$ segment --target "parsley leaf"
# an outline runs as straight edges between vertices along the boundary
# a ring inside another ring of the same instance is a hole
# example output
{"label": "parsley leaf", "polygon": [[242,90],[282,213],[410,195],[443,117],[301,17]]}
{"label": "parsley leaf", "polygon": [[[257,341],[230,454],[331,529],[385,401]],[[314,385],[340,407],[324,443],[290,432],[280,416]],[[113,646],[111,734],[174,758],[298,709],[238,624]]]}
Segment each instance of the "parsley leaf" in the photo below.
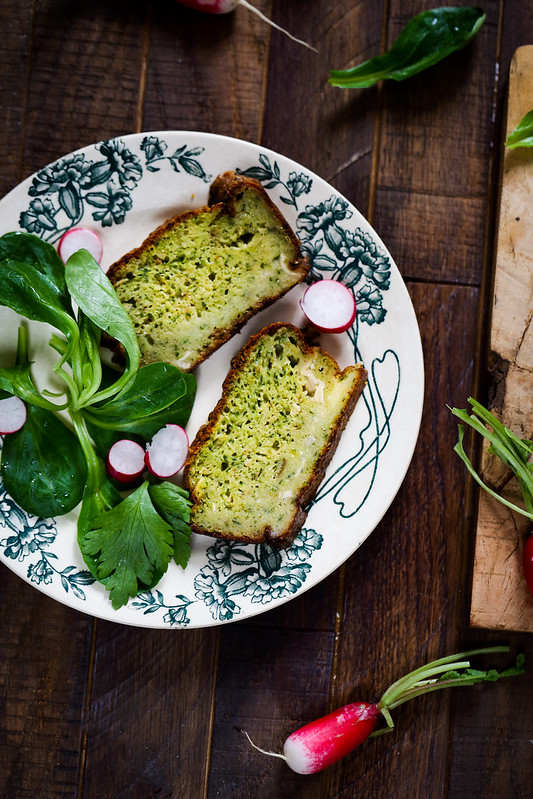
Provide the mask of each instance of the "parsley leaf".
{"label": "parsley leaf", "polygon": [[189,525],[191,504],[188,493],[183,489],[169,482],[158,484],[150,485],[149,490],[150,496],[156,509],[166,522],[171,525],[174,538],[173,552],[174,560],[184,569],[189,561],[191,551],[190,544],[190,537],[191,531]]}
{"label": "parsley leaf", "polygon": [[173,553],[173,539],[171,526],[155,511],[150,495],[148,481],[144,483],[118,505],[94,519],[94,526],[81,540],[82,553],[95,559],[99,578],[110,592],[110,599],[115,610],[125,605],[130,597],[135,597],[140,590],[152,588],[166,570]]}

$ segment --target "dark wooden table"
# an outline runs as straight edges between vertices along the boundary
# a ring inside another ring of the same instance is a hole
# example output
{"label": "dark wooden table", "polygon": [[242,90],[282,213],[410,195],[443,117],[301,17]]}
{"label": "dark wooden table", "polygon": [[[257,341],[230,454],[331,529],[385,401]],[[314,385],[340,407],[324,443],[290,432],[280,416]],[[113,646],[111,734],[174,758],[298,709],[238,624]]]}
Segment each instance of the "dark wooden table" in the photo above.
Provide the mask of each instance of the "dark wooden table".
{"label": "dark wooden table", "polygon": [[[46,597],[2,566],[0,589],[0,794],[7,799],[165,797],[174,799],[335,797],[485,799],[533,797],[533,638],[529,635],[474,630],[468,625],[476,494],[453,450],[458,429],[445,404],[465,407],[469,394],[485,399],[487,324],[502,126],[508,69],[515,48],[533,42],[533,5],[522,0],[485,0],[486,23],[469,47],[405,83],[384,84],[364,91],[344,91],[327,85],[328,70],[357,63],[387,48],[410,17],[432,4],[409,0],[254,0],[263,12],[319,49],[314,53],[273,30],[242,7],[220,18],[192,12],[169,0],[0,0],[0,196],[52,160],[89,143],[133,132],[177,129],[209,131],[260,143],[297,160],[333,184],[369,219],[395,258],[416,308],[425,352],[426,390],[420,438],[406,479],[381,524],[340,570],[295,600],[251,620],[200,630],[146,630],[93,619]],[[394,734],[373,739],[336,766],[310,778],[296,775],[282,762],[253,751],[240,731],[245,728],[263,748],[279,750],[286,735],[298,726],[349,700],[375,697],[398,676],[432,658],[484,643],[509,643],[513,653],[524,651],[530,675],[479,688],[432,694],[397,710]]]}

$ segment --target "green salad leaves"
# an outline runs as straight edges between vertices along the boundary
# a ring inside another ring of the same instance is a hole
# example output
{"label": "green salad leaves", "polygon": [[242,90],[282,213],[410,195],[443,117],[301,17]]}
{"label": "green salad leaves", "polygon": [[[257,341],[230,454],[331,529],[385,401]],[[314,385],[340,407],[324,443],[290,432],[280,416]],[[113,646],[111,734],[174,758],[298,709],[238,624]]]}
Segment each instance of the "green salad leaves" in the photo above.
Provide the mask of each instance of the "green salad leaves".
{"label": "green salad leaves", "polygon": [[[102,269],[86,250],[78,250],[64,265],[53,247],[28,233],[8,233],[0,238],[0,303],[30,320],[47,323],[55,329],[48,343],[58,356],[52,367],[53,383],[63,387],[57,391],[40,391],[33,380],[26,326],[19,327],[16,363],[0,369],[0,397],[18,395],[27,405],[27,422],[21,430],[5,437],[1,453],[0,474],[7,492],[25,511],[44,518],[68,513],[81,503],[78,521],[78,542],[84,559],[93,576],[107,587],[114,608],[118,608],[140,592],[152,588],[164,574],[172,557],[184,568],[190,555],[189,500],[186,491],[172,484],[147,479],[133,492],[123,496],[107,475],[103,461],[112,442],[125,436],[144,443],[168,422],[184,426],[189,418],[196,392],[195,378],[166,363],[153,363],[139,368],[140,355],[134,328]],[[121,343],[126,354],[126,367],[121,373],[102,365],[99,349],[102,331]]]}
{"label": "green salad leaves", "polygon": [[508,136],[504,145],[510,149],[514,149],[522,147],[533,147],[533,108],[521,120],[517,126]]}
{"label": "green salad leaves", "polygon": [[371,86],[381,80],[390,79],[397,81],[403,81],[437,63],[452,53],[465,47],[477,33],[487,17],[481,8],[469,7],[442,7],[425,11],[413,17],[403,29],[389,51],[350,69],[330,71],[329,81],[331,85],[343,88],[365,88]]}

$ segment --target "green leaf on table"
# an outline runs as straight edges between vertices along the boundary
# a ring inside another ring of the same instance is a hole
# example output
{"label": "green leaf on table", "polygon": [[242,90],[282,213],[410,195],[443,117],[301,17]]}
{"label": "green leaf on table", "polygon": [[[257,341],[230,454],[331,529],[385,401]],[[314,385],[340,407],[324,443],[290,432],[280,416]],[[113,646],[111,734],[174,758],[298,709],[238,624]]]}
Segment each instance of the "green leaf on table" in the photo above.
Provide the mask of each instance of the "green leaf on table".
{"label": "green leaf on table", "polygon": [[90,558],[94,558],[97,565],[97,577],[109,591],[112,604],[115,609],[125,605],[130,597],[136,596],[139,591],[152,588],[167,568],[173,553],[173,539],[171,527],[155,510],[148,489],[149,483],[145,482],[117,505],[94,519],[92,527],[81,539],[82,553]]}
{"label": "green leaf on table", "polygon": [[174,561],[184,569],[189,561],[191,552],[190,541],[191,530],[189,524],[191,503],[187,491],[167,481],[157,484],[150,485],[149,490],[154,506],[162,517],[171,527],[174,539],[173,548]]}
{"label": "green leaf on table", "polygon": [[6,491],[22,509],[36,516],[47,518],[67,513],[81,501],[87,477],[87,466],[78,437],[52,412],[28,405],[26,423],[20,430],[5,437],[1,454],[0,473]]}
{"label": "green leaf on table", "polygon": [[505,146],[511,149],[523,147],[533,147],[533,108],[521,120],[515,129],[510,133],[505,142]]}
{"label": "green leaf on table", "polygon": [[434,65],[452,53],[465,47],[477,33],[485,20],[486,14],[481,8],[469,7],[442,7],[425,11],[413,17],[403,29],[389,51],[350,69],[330,71],[329,84],[343,88],[364,88],[386,79],[402,81]]}

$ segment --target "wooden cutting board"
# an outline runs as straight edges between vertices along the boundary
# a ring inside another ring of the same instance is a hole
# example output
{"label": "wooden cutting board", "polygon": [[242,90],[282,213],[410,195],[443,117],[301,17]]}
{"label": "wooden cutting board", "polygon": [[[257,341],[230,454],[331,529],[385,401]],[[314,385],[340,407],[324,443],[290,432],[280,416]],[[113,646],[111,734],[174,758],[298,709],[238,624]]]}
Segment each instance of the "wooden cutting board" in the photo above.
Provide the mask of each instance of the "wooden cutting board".
{"label": "wooden cutting board", "polygon": [[[507,426],[521,437],[533,438],[533,148],[505,149],[503,159],[492,312],[489,366],[493,390],[490,409]],[[481,490],[479,499],[470,618],[472,626],[482,628],[533,632],[533,599],[524,582],[521,561],[523,543],[532,525],[527,518],[513,512]],[[533,44],[517,49],[510,67],[506,135],[512,131],[526,113],[533,109]],[[482,456],[481,473],[484,479],[516,504],[523,505],[517,482],[485,448]]]}

